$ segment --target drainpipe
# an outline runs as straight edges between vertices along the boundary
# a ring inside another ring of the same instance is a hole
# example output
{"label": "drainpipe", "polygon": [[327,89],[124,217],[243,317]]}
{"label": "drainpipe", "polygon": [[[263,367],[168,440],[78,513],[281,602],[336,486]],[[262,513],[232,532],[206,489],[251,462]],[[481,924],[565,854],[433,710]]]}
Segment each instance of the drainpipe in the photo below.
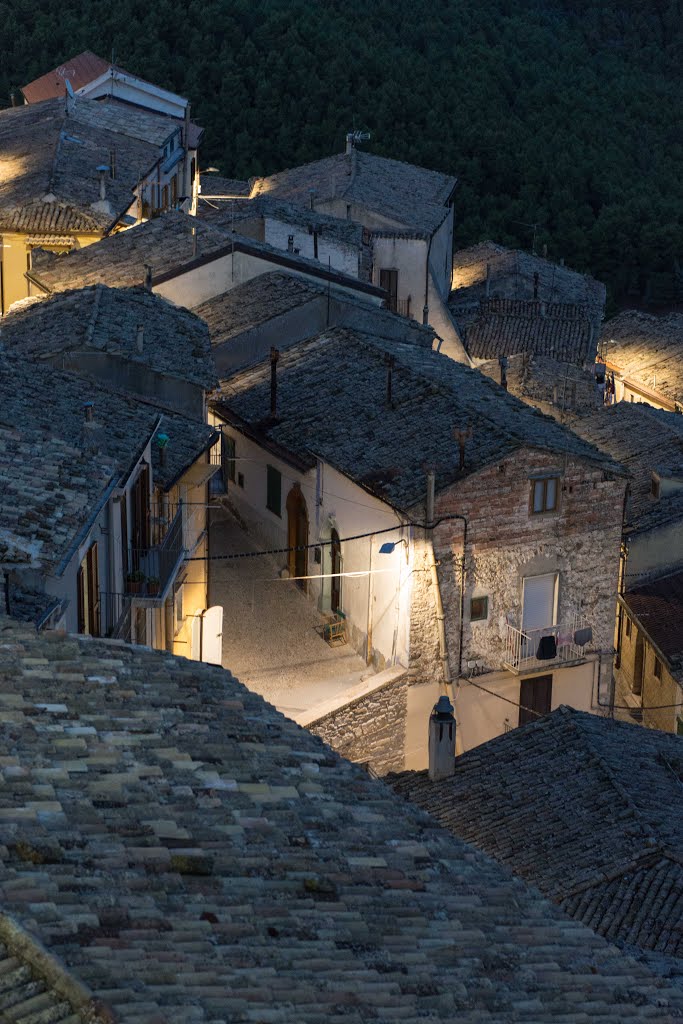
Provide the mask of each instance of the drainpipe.
{"label": "drainpipe", "polygon": [[423,325],[428,325],[429,321],[429,300],[428,295],[430,267],[430,259],[433,236],[430,236],[428,245],[426,265],[425,282],[425,297],[423,311]]}

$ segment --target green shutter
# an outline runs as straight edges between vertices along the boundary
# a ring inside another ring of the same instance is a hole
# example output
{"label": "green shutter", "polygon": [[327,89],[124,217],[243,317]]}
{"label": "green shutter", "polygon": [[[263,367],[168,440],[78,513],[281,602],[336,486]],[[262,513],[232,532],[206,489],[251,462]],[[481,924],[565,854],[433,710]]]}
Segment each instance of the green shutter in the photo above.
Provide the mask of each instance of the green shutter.
{"label": "green shutter", "polygon": [[278,516],[281,516],[281,484],[282,486],[281,474],[277,469],[267,464],[267,495],[266,508]]}

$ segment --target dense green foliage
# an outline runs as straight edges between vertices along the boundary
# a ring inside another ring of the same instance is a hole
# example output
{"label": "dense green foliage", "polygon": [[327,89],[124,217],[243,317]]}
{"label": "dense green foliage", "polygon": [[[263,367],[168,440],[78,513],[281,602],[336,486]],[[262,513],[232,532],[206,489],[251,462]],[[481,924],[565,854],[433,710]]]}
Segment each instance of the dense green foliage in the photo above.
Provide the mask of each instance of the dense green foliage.
{"label": "dense green foliage", "polygon": [[345,132],[354,125],[371,129],[373,151],[455,173],[459,178],[457,247],[488,237],[530,248],[537,223],[536,246],[607,281],[614,302],[666,304],[683,301],[683,146],[680,69],[683,65],[683,2],[677,0],[326,0],[118,0],[0,0],[0,98],[9,103],[9,92],[87,47],[129,69],[192,98],[194,117],[207,128],[202,159],[234,177],[265,173],[342,149]]}

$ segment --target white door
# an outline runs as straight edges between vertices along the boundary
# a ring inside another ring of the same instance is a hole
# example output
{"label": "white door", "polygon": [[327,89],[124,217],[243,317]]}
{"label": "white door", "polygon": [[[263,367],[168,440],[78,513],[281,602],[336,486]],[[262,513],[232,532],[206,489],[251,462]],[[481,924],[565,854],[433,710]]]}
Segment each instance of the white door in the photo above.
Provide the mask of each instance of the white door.
{"label": "white door", "polygon": [[208,663],[218,665],[222,665],[222,640],[223,606],[217,605],[205,610],[202,614],[202,643],[201,660]]}
{"label": "white door", "polygon": [[523,581],[523,603],[522,630],[528,630],[541,629],[556,624],[558,574],[545,574],[540,576],[526,577]]}

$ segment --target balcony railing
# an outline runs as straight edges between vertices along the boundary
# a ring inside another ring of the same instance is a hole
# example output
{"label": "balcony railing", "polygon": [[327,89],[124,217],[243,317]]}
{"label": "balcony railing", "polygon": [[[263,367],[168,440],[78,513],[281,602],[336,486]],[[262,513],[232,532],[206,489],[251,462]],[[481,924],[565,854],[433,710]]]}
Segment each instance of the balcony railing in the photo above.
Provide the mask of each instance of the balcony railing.
{"label": "balcony railing", "polygon": [[135,547],[131,551],[131,562],[140,578],[127,580],[127,593],[152,598],[163,596],[168,584],[175,573],[185,553],[184,520],[184,506],[180,504],[166,529],[160,542],[148,548],[140,549]]}
{"label": "balcony railing", "polygon": [[406,299],[395,299],[394,312],[409,319],[411,315],[411,298],[410,296]]}
{"label": "balcony railing", "polygon": [[[505,667],[516,674],[545,668],[555,664],[581,661],[585,656],[585,648],[576,644],[573,639],[576,631],[586,626],[585,620],[577,616],[572,621],[541,628],[521,630],[511,625],[506,625],[505,651],[503,661]],[[542,637],[554,637],[556,645],[555,655],[551,658],[537,658]]]}
{"label": "balcony railing", "polygon": [[122,640],[127,643],[132,641],[132,596],[127,594],[100,592],[100,635],[114,639]]}

